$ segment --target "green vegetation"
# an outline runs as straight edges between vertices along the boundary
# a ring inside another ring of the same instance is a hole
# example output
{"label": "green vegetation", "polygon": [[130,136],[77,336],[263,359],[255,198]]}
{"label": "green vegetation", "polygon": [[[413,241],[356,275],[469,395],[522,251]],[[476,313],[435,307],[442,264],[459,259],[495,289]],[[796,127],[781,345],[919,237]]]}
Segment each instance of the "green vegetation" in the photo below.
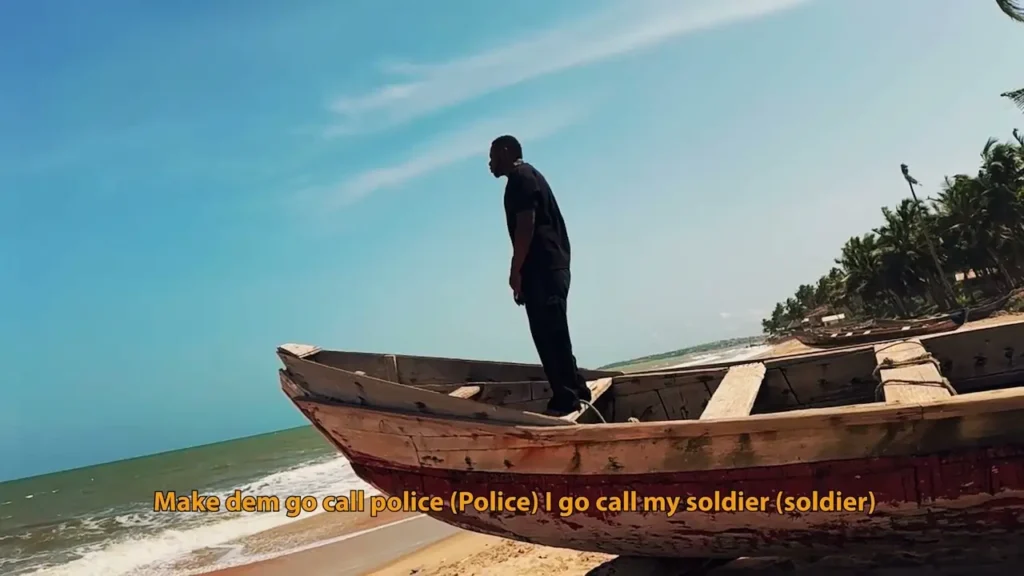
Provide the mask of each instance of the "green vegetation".
{"label": "green vegetation", "polygon": [[691,355],[714,350],[734,348],[761,344],[765,339],[761,336],[746,337],[729,339],[706,343],[681,349],[613,363],[598,368],[598,370],[604,370],[621,369],[628,366],[656,363],[664,360],[675,359],[687,355]]}
{"label": "green vegetation", "polygon": [[[908,317],[951,310],[994,294],[1003,294],[1024,283],[1024,135],[1014,129],[1012,141],[1001,142],[991,138],[983,147],[980,167],[976,176],[961,174],[946,178],[937,199],[928,202],[906,198],[894,209],[882,207],[883,224],[863,236],[850,238],[835,261],[839,266],[820,278],[816,284],[799,286],[794,296],[777,305],[769,318],[762,320],[762,327],[768,335],[784,332],[810,314],[845,313],[847,320],[870,317]],[[907,180],[912,186],[918,183],[907,173]],[[955,275],[969,274],[958,282]],[[929,241],[935,246],[935,257],[931,252]]]}
{"label": "green vegetation", "polygon": [[[846,321],[874,317],[908,317],[960,307],[992,293],[1008,291],[1024,283],[1024,136],[1014,129],[1012,141],[1003,143],[991,138],[982,149],[981,166],[976,176],[960,174],[947,178],[938,198],[927,204],[917,199],[912,187],[918,183],[902,166],[914,198],[904,199],[895,210],[882,207],[883,225],[860,237],[852,237],[844,245],[834,267],[814,284],[799,285],[794,296],[776,305],[770,317],[762,320],[763,332],[773,335],[789,331],[810,315],[845,314]],[[1009,18],[1024,24],[1024,3],[1020,0],[995,0],[997,5]],[[1024,89],[1002,93],[1024,110]]]}
{"label": "green vegetation", "polygon": [[[981,166],[976,176],[960,174],[947,178],[938,198],[927,204],[916,199],[904,199],[895,210],[882,207],[884,225],[860,237],[852,237],[842,248],[837,264],[814,285],[800,285],[794,296],[776,305],[770,317],[761,321],[764,332],[775,335],[789,330],[810,314],[843,313],[848,320],[869,317],[909,317],[930,312],[948,310],[977,300],[978,296],[1010,290],[1024,283],[1024,136],[1014,129],[1012,141],[1003,143],[991,138],[982,149]],[[1024,2],[1020,0],[995,0],[997,5],[1009,18],[1024,24]],[[1024,89],[1002,93],[1024,110]],[[976,277],[957,282],[951,274],[972,272]],[[905,177],[912,187],[918,183],[903,168]]]}

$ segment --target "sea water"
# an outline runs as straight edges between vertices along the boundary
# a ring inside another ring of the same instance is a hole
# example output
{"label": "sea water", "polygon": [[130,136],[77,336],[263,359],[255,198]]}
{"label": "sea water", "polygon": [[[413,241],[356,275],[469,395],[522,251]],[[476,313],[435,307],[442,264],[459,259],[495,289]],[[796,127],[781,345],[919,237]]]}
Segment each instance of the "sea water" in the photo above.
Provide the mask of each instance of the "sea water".
{"label": "sea water", "polygon": [[[195,551],[222,545],[312,515],[304,513],[294,520],[281,513],[170,513],[153,511],[154,491],[174,490],[188,494],[192,490],[225,497],[237,489],[248,495],[284,496],[293,494],[323,496],[362,489],[373,495],[376,491],[357,478],[347,461],[310,426],[296,429],[46,475],[0,483],[0,575],[70,576],[167,575],[189,573],[170,567]],[[218,565],[234,565],[248,562],[234,550],[226,550]]]}
{"label": "sea water", "polygon": [[683,368],[709,364],[713,364],[745,360],[754,358],[769,351],[773,346],[761,344],[761,345],[746,346],[705,351],[691,356],[684,356],[678,359],[684,361],[670,366],[666,368]]}

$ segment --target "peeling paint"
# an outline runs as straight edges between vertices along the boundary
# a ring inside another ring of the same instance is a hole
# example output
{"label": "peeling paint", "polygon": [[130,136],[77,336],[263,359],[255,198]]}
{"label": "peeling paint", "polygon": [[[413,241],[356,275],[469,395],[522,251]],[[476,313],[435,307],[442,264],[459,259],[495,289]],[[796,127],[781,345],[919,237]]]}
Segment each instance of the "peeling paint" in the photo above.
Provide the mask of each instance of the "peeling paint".
{"label": "peeling paint", "polygon": [[637,510],[618,513],[591,509],[565,516],[555,510],[534,515],[492,511],[432,514],[438,519],[469,530],[549,546],[626,555],[690,557],[727,557],[765,555],[797,556],[830,554],[931,553],[976,549],[1013,551],[1024,543],[1024,446],[918,457],[895,457],[729,470],[631,475],[550,475],[473,472],[431,469],[409,469],[355,455],[353,466],[359,476],[390,495],[413,489],[422,494],[447,498],[457,489],[482,494],[499,490],[508,496],[550,493],[554,502],[567,496],[594,502],[634,489],[640,497],[698,497],[741,490],[748,496],[804,495],[837,491],[854,498],[872,492],[878,504],[873,515],[865,512],[718,512],[682,511],[670,517],[667,513]]}

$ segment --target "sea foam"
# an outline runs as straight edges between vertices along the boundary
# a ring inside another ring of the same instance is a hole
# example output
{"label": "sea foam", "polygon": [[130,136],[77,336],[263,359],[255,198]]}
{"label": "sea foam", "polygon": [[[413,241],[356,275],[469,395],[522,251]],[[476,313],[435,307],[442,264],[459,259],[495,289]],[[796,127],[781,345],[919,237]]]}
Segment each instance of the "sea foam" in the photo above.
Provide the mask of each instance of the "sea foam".
{"label": "sea foam", "polygon": [[[80,557],[62,565],[43,567],[28,573],[34,576],[168,576],[182,573],[169,567],[198,550],[221,546],[243,537],[259,533],[318,513],[305,513],[296,518],[288,518],[283,510],[278,513],[219,513],[188,515],[194,521],[182,527],[178,514],[151,512],[125,514],[114,518],[119,524],[135,527],[156,527],[159,531],[143,536],[128,536],[74,550]],[[343,494],[354,489],[361,489],[372,495],[378,492],[358,478],[345,458],[341,456],[331,456],[267,475],[232,489],[214,493],[224,498],[237,488],[245,494],[275,496],[299,494],[321,497],[332,494]],[[209,569],[245,563],[252,560],[241,555],[237,546]]]}

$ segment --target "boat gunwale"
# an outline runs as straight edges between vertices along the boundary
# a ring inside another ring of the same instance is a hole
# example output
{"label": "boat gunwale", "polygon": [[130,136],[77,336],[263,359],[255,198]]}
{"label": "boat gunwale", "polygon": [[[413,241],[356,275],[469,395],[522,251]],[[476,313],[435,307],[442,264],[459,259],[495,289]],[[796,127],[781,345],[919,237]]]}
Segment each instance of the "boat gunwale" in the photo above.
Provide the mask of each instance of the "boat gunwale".
{"label": "boat gunwale", "polygon": [[[461,398],[463,408],[456,409],[445,392],[363,376],[316,361],[312,352],[302,358],[282,346],[277,352],[286,369],[280,371],[283,389],[293,402],[303,401],[382,415],[411,418],[422,423],[424,419],[443,426],[479,428],[479,433],[494,435],[523,434],[540,438],[560,438],[564,441],[600,442],[617,438],[688,438],[796,429],[819,430],[837,426],[871,426],[884,423],[906,425],[910,421],[924,421],[966,417],[975,420],[1009,411],[1024,410],[1024,388],[1017,383],[1024,380],[1024,370],[1014,368],[978,378],[995,377],[1010,385],[978,391],[970,391],[927,402],[903,403],[866,402],[861,398],[850,398],[854,402],[820,407],[802,406],[715,419],[683,418],[663,418],[638,422],[625,421],[574,423],[545,416],[518,406],[513,401],[505,406]],[[366,402],[363,397],[331,396],[331,373],[350,381],[357,387],[388,389],[385,395],[400,393],[398,389],[417,390],[415,407],[403,404]],[[873,354],[873,344],[841,349],[812,351],[808,353],[770,358],[760,361],[771,370],[859,355]],[[746,359],[725,364],[696,366],[652,373],[624,373],[613,377],[613,385],[636,379],[681,376],[719,375],[730,366],[758,361]],[[956,344],[967,333],[982,330],[985,341],[989,340],[988,330],[1009,331],[1007,335],[1017,338],[1024,320],[931,335],[926,341],[943,342],[946,337],[945,348]],[[509,411],[509,417],[479,416],[473,405]],[[308,380],[303,365],[318,365],[315,385]],[[304,346],[308,352],[316,347]],[[476,384],[487,387],[487,381]],[[288,372],[293,366],[298,372]],[[545,422],[534,421],[536,416]]]}
{"label": "boat gunwale", "polygon": [[[287,343],[277,346],[278,355],[282,353],[301,359],[315,362],[321,365],[352,372],[325,362],[321,362],[316,359],[319,354],[346,355],[370,358],[377,360],[389,358],[396,362],[403,360],[421,361],[427,363],[460,363],[480,365],[489,368],[529,368],[534,369],[541,368],[541,364],[507,361],[421,355],[384,353],[334,349],[298,343]],[[609,377],[623,375],[622,371],[580,368],[581,371],[595,377]],[[395,382],[405,385],[416,386],[405,382]],[[484,380],[480,382],[503,382],[501,381]]]}
{"label": "boat gunwale", "polygon": [[577,476],[599,475],[638,476],[677,473],[776,468],[780,466],[896,457],[929,456],[978,449],[999,449],[1024,432],[1024,388],[975,393],[982,396],[950,406],[945,402],[905,405],[808,409],[802,414],[779,413],[746,418],[550,426],[510,425],[394,411],[300,397],[290,400],[329,442],[354,462],[374,462],[391,469],[473,471],[508,478],[510,474]]}
{"label": "boat gunwale", "polygon": [[[619,370],[588,369],[589,372],[599,373],[604,377],[636,377],[648,375],[683,375],[707,371],[711,372],[753,362],[763,362],[768,369],[801,365],[805,359],[811,361],[834,357],[840,357],[870,350],[877,344],[905,339],[899,336],[881,341],[817,348],[796,353],[776,356],[768,356],[760,355],[748,358],[680,367],[668,367],[626,372]],[[360,352],[345,350],[330,349],[298,344],[283,344],[277,347],[278,354],[285,354],[335,369],[351,372],[316,361],[315,357],[319,352],[338,353],[353,353],[370,355],[404,357],[427,360],[462,361],[499,366],[532,367],[537,368],[539,364],[414,355]],[[1024,324],[1024,318],[1011,322],[973,326],[966,324],[959,325],[955,330],[941,331],[912,336],[922,341],[939,340],[951,337],[955,337],[978,330],[995,330],[1016,324]],[[453,382],[449,384],[463,384],[484,385],[505,383],[501,381],[481,381],[479,382]],[[309,351],[303,354],[297,354],[289,348],[294,346],[309,347]],[[797,338],[791,334],[786,340]],[[414,383],[402,385],[417,387]]]}
{"label": "boat gunwale", "polygon": [[[701,420],[697,419],[591,423],[583,424],[569,422],[542,426],[503,422],[495,420],[439,414],[420,413],[380,407],[358,405],[314,394],[295,383],[288,370],[279,370],[283,388],[291,400],[336,407],[361,412],[435,421],[439,423],[468,423],[493,429],[496,437],[513,431],[539,438],[571,431],[583,436],[578,441],[605,441],[650,438],[652,431],[662,438],[675,437],[690,438],[753,432],[800,429],[814,430],[839,426],[852,426],[914,421],[935,420],[1024,409],[1024,387],[1018,387],[961,394],[931,402],[907,404],[866,403],[816,408],[806,408],[728,418]],[[301,391],[301,395],[289,394],[285,379]],[[600,436],[592,440],[586,438],[592,435]],[[614,437],[607,436],[608,432],[616,433]],[[697,433],[683,434],[692,429]]]}

